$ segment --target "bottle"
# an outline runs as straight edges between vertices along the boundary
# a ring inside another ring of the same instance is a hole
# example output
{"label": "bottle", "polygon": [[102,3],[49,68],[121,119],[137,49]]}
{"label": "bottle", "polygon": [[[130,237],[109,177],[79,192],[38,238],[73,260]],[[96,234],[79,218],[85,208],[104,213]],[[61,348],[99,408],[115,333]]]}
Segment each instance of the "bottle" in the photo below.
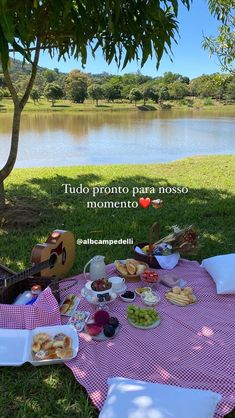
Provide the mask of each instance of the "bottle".
{"label": "bottle", "polygon": [[25,305],[27,306],[29,305],[33,305],[33,304],[37,299],[39,295],[42,291],[42,289],[40,285],[35,285],[31,287],[31,289],[32,299],[28,301]]}
{"label": "bottle", "polygon": [[41,285],[36,285],[38,284],[34,285],[31,287],[31,292],[33,296],[34,297],[38,297],[39,295],[42,291],[42,289]]}
{"label": "bottle", "polygon": [[17,298],[13,304],[16,305],[24,305],[28,303],[26,302],[29,302],[33,297],[32,292],[28,290],[25,291],[17,297]]}

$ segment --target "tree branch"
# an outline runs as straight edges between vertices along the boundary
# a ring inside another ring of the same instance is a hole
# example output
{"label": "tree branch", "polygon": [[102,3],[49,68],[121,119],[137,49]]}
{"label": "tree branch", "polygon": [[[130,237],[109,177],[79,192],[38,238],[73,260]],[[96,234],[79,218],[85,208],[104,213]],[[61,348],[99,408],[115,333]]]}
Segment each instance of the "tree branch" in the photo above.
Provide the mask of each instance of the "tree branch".
{"label": "tree branch", "polygon": [[36,75],[40,52],[40,39],[38,38],[36,43],[34,61],[33,59],[31,74],[27,87],[23,96],[21,100],[20,101],[20,107],[23,109],[27,102],[34,83]]}

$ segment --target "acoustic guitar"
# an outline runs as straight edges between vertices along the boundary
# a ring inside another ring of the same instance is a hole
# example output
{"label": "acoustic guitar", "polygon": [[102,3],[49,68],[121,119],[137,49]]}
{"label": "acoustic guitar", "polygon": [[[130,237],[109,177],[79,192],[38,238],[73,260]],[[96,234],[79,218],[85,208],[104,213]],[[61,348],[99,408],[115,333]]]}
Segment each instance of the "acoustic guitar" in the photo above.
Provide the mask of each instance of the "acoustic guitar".
{"label": "acoustic guitar", "polygon": [[51,233],[45,244],[37,244],[33,249],[31,257],[32,267],[29,268],[19,273],[14,273],[11,275],[0,277],[0,287],[8,287],[15,283],[25,279],[30,276],[37,276],[56,277],[63,278],[68,274],[73,264],[75,256],[75,240],[73,235],[70,231],[56,230]]}
{"label": "acoustic guitar", "polygon": [[[54,230],[47,240],[44,244],[37,244],[33,249],[31,257],[31,262],[37,265],[38,264],[50,260],[50,264],[44,267],[36,274],[49,277],[54,276],[62,278],[66,277],[73,265],[75,256],[75,241],[74,236],[72,232],[61,230]],[[56,261],[54,264],[51,258],[52,255],[56,256]]]}

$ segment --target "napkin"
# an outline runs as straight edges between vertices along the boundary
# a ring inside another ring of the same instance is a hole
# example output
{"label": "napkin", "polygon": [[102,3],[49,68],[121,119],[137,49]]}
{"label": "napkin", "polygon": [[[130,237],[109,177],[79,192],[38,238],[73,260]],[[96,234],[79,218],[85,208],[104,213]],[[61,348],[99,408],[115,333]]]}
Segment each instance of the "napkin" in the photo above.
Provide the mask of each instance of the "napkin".
{"label": "napkin", "polygon": [[[170,270],[174,268],[177,264],[180,258],[180,254],[177,252],[166,256],[162,256],[156,255],[154,256],[157,261],[162,269]],[[135,249],[136,252],[140,254],[145,254],[140,247],[136,246]]]}

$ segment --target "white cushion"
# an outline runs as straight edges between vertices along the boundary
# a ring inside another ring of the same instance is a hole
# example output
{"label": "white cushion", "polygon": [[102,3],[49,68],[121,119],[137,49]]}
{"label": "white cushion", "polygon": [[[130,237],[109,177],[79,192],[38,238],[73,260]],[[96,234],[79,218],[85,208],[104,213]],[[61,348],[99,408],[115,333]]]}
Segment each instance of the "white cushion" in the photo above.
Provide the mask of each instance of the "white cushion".
{"label": "white cushion", "polygon": [[228,254],[216,256],[206,259],[202,261],[202,265],[212,277],[216,285],[217,294],[235,294],[235,254]]}
{"label": "white cushion", "polygon": [[217,404],[221,399],[221,395],[211,391],[207,390],[190,389],[167,385],[120,378],[108,378],[108,384],[109,388],[107,398],[98,418],[213,418]]}

